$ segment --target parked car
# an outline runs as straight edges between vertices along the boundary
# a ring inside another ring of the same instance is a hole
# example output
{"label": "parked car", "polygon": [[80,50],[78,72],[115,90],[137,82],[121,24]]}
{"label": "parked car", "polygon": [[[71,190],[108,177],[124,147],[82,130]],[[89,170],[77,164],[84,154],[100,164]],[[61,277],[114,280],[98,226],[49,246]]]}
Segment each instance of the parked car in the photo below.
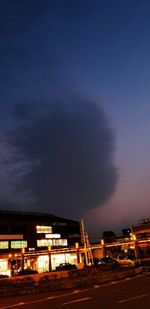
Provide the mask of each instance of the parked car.
{"label": "parked car", "polygon": [[99,258],[93,258],[93,260],[94,266],[98,266],[99,263],[101,259]]}
{"label": "parked car", "polygon": [[117,258],[118,264],[122,266],[137,266],[141,264],[139,259],[136,259],[134,255],[130,254],[122,254],[123,255],[119,255]]}
{"label": "parked car", "polygon": [[18,276],[22,276],[26,275],[37,274],[38,272],[38,271],[30,269],[31,268],[27,268],[27,269],[20,270],[18,273]]}
{"label": "parked car", "polygon": [[118,266],[118,261],[116,259],[109,257],[104,257],[102,258],[101,258],[97,265],[100,266],[114,267]]}
{"label": "parked car", "polygon": [[75,264],[65,263],[61,263],[60,265],[56,267],[57,272],[58,271],[65,270],[69,270],[76,269],[77,268]]}

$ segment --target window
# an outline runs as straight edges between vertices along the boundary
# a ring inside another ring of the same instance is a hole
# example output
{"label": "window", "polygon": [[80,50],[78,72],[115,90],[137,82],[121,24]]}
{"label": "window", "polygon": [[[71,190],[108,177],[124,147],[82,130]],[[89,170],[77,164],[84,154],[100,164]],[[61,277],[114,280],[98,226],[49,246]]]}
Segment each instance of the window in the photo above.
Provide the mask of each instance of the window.
{"label": "window", "polygon": [[52,239],[40,239],[42,240],[37,240],[37,246],[40,247],[45,247],[52,246]]}
{"label": "window", "polygon": [[67,239],[53,239],[53,246],[67,246]]}
{"label": "window", "polygon": [[69,238],[80,238],[80,234],[71,234],[70,233]]}
{"label": "window", "polygon": [[50,226],[36,226],[36,232],[39,233],[52,233],[52,227]]}
{"label": "window", "polygon": [[67,246],[67,239],[40,239],[42,240],[37,240],[37,246],[40,247],[56,246]]}
{"label": "window", "polygon": [[12,249],[27,248],[27,241],[23,240],[18,240],[16,241],[11,241],[11,247]]}
{"label": "window", "polygon": [[8,241],[0,241],[0,249],[8,249],[9,248],[9,244]]}
{"label": "window", "polygon": [[45,238],[56,239],[57,237],[57,239],[61,237],[61,235],[59,234],[47,234],[46,233]]}
{"label": "window", "polygon": [[53,226],[67,226],[67,223],[65,222],[53,222]]}
{"label": "window", "polygon": [[7,259],[1,259],[0,262],[0,273],[3,274],[7,274],[8,267],[8,263]]}

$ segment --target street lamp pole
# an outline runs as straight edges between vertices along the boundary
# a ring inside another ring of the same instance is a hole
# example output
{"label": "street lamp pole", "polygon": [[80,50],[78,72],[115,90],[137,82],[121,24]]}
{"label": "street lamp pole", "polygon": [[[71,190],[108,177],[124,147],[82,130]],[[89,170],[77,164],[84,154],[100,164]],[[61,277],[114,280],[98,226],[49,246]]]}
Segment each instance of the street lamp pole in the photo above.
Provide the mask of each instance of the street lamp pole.
{"label": "street lamp pole", "polygon": [[135,255],[136,259],[138,259],[138,249],[136,236],[137,235],[133,234],[134,247]]}
{"label": "street lamp pole", "polygon": [[52,269],[51,264],[51,246],[48,246],[48,250],[49,264],[49,271],[50,273]]}
{"label": "street lamp pole", "polygon": [[105,244],[104,239],[101,239],[101,243],[103,252],[102,253],[104,258],[105,256]]}
{"label": "street lamp pole", "polygon": [[21,253],[22,258],[21,263],[22,261],[21,269],[24,270],[24,258],[25,248],[22,248]]}
{"label": "street lamp pole", "polygon": [[77,258],[77,264],[81,263],[80,262],[79,248],[79,243],[75,243],[76,250]]}
{"label": "street lamp pole", "polygon": [[137,260],[139,256],[138,251],[138,245],[136,236],[133,232],[132,226],[131,228],[131,235],[130,233],[131,237],[132,242],[133,240],[134,246],[134,251],[135,257]]}

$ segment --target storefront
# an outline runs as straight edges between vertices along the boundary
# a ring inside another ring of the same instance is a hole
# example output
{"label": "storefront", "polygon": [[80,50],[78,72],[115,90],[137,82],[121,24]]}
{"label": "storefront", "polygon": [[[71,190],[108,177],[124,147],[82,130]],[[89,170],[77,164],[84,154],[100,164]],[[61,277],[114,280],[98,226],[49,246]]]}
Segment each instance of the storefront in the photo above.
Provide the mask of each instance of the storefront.
{"label": "storefront", "polygon": [[[49,264],[50,262],[51,264],[50,266],[52,271],[54,271],[58,265],[59,266],[62,263],[67,263],[65,262],[72,264],[77,264],[77,254],[75,253],[60,253],[58,254],[44,255],[40,255],[37,259],[37,269],[39,273],[46,272],[50,271],[49,270]],[[49,262],[49,259],[51,259],[51,261]]]}
{"label": "storefront", "polygon": [[11,276],[9,275],[11,275],[11,271],[9,265],[8,259],[0,259],[0,274],[5,275]]}

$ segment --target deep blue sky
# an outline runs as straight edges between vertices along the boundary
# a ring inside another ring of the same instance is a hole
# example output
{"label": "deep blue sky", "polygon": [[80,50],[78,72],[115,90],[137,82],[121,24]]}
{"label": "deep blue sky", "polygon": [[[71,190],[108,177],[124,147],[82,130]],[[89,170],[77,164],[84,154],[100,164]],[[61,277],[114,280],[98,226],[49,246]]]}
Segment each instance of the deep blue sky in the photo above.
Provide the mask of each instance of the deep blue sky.
{"label": "deep blue sky", "polygon": [[[22,204],[21,190],[17,182],[17,189],[14,196],[12,188],[16,187],[16,173],[20,175],[20,181],[29,190],[27,184],[31,179],[32,195],[38,195],[38,203],[37,210],[52,211],[57,208],[57,214],[68,216],[77,216],[74,211],[76,203],[83,207],[83,216],[90,231],[97,231],[105,229],[118,229],[122,226],[136,223],[139,219],[150,215],[149,207],[150,195],[150,103],[150,1],[128,0],[124,1],[116,0],[84,0],[80,1],[58,0],[51,1],[25,0],[0,0],[0,110],[1,176],[0,174],[2,208],[15,206],[5,206],[4,201],[19,201],[20,209],[31,208]],[[67,200],[61,193],[54,207],[41,205],[43,196],[47,196],[51,205],[51,194],[41,188],[41,178],[45,184],[53,180],[43,171],[46,163],[51,168],[53,162],[64,167],[59,175],[58,169],[54,173],[56,177],[55,195],[61,191],[64,171],[68,168],[68,175],[75,175],[71,183],[73,187],[64,187],[61,192],[68,192]],[[33,130],[27,134],[33,138],[27,142],[22,142],[21,137],[26,138],[26,131],[22,131],[18,126],[29,122],[29,117],[34,121]],[[40,153],[41,142],[37,148],[40,131],[42,141],[44,136],[49,136],[50,143],[47,152],[48,157],[43,159],[44,155]],[[43,160],[38,174],[30,174],[25,180],[23,176],[30,169],[32,160],[38,161]],[[54,137],[61,136],[57,129],[61,122],[65,123],[57,151],[62,154],[55,162],[56,145],[52,142]],[[26,162],[18,163],[12,154],[13,145],[22,153]],[[69,156],[70,147],[75,155],[74,160],[64,161],[64,157]],[[13,136],[10,144],[6,144],[8,128]],[[45,110],[50,115],[46,122],[41,118]],[[60,107],[62,98],[64,107],[64,115],[59,123],[62,112]],[[81,115],[80,120],[73,115],[73,125],[70,124],[72,113]],[[19,139],[15,140],[15,125],[20,133]],[[71,169],[76,156],[78,168]],[[33,145],[32,151],[27,153],[29,141]],[[70,208],[60,205],[63,198],[65,206],[69,202]],[[53,105],[57,106],[57,116],[53,111]],[[83,175],[92,182],[84,182]],[[68,101],[72,103],[73,107],[69,107]],[[61,179],[58,187],[57,178]],[[78,189],[74,193],[73,186]],[[71,133],[68,138],[68,129]],[[100,175],[104,178],[103,184]],[[10,161],[4,162],[4,158]],[[78,133],[76,127],[80,128]]]}

